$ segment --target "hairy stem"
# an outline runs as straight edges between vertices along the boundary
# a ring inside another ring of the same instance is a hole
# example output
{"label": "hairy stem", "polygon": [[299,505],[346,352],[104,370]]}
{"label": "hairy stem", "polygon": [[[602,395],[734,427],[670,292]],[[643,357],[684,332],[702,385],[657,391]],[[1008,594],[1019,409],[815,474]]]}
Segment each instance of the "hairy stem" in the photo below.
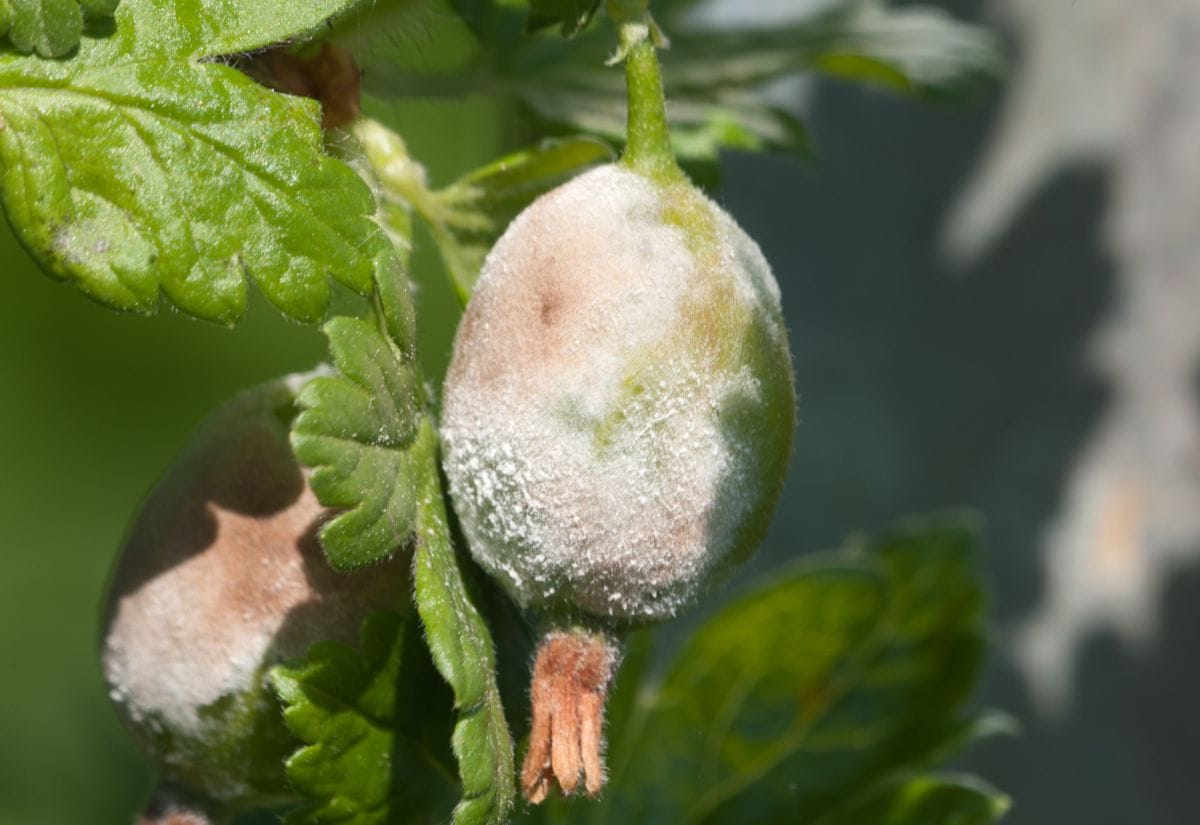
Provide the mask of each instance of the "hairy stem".
{"label": "hairy stem", "polygon": [[619,45],[615,60],[624,58],[628,100],[627,145],[621,162],[638,173],[660,182],[671,182],[685,177],[675,159],[671,146],[662,76],[657,54],[657,43],[666,42],[649,14],[645,0],[609,0],[606,9],[617,30]]}

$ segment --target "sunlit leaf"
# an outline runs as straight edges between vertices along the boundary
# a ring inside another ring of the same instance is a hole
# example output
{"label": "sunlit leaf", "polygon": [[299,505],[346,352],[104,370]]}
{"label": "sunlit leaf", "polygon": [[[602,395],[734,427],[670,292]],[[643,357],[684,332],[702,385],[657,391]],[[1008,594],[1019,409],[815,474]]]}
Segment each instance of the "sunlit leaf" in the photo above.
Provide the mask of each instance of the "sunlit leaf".
{"label": "sunlit leaf", "polygon": [[204,58],[253,49],[282,39],[303,37],[352,4],[349,0],[320,0],[310,3],[223,3],[216,0],[125,0],[117,11],[116,30],[109,36],[87,36],[68,60],[52,61],[9,53],[0,55],[0,199],[16,234],[49,274],[75,283],[91,297],[113,308],[146,313],[155,311],[161,294],[187,313],[223,323],[234,323],[245,311],[247,275],[279,309],[302,321],[320,320],[330,302],[332,278],[364,294],[370,291],[375,267],[392,252],[372,218],[375,207],[370,192],[353,171],[324,153],[316,103],[268,91],[229,66]]}

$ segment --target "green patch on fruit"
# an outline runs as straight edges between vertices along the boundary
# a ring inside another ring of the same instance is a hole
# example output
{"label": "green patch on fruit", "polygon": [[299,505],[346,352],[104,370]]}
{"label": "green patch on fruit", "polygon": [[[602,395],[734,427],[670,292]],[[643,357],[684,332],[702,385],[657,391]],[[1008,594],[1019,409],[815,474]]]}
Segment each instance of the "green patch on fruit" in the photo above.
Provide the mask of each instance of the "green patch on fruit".
{"label": "green patch on fruit", "polygon": [[230,810],[287,804],[297,798],[284,776],[283,762],[294,749],[293,738],[284,726],[276,699],[266,683],[267,667],[260,667],[254,676],[251,689],[227,695],[197,709],[198,725],[194,731],[180,731],[154,712],[131,729],[159,761],[168,777],[179,784]]}

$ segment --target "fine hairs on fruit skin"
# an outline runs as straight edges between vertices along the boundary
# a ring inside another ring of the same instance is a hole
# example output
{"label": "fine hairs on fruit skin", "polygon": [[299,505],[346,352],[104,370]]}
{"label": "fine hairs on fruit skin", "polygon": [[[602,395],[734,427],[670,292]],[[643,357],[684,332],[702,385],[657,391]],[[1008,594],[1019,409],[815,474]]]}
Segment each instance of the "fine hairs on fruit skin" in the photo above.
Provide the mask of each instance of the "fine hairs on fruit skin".
{"label": "fine hairs on fruit skin", "polygon": [[314,497],[287,441],[294,396],[306,375],[263,385],[238,396],[206,420],[188,446],[149,495],[132,524],[110,584],[101,639],[102,666],[114,706],[131,733],[157,763],[165,779],[182,790],[232,809],[279,804],[293,797],[283,778],[283,761],[296,746],[283,726],[279,704],[264,680],[268,669],[278,662],[303,655],[311,644],[328,639],[355,645],[363,618],[372,611],[404,609],[408,602],[409,562],[403,553],[372,569],[346,574],[328,567],[315,532],[329,514]]}
{"label": "fine hairs on fruit skin", "polygon": [[790,448],[795,409],[791,371],[777,285],[758,247],[722,210],[688,184],[660,184],[617,164],[591,170],[539,199],[515,220],[488,256],[456,341],[445,390],[442,434],[451,492],[475,559],[523,606],[545,612],[634,624],[664,620],[676,614],[758,544],[780,490]]}

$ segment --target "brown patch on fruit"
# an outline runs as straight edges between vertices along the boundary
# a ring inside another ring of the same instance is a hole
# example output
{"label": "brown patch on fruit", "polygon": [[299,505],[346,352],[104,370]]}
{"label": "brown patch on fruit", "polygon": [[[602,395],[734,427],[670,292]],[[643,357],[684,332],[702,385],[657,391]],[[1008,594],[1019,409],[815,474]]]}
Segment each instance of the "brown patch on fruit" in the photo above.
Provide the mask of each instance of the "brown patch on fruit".
{"label": "brown patch on fruit", "polygon": [[[114,701],[135,732],[143,731],[152,715],[162,719],[181,735],[197,735],[205,723],[201,710],[223,697],[257,689],[262,668],[305,652],[308,646],[323,639],[355,644],[363,617],[373,610],[396,609],[407,603],[408,561],[402,553],[367,570],[341,574],[329,567],[317,538],[318,527],[332,515],[318,502],[289,446],[286,414],[292,395],[276,385],[265,385],[238,398],[211,417],[145,503],[132,527],[110,587],[103,655],[105,673]],[[215,797],[227,792],[204,788]]]}
{"label": "brown patch on fruit", "polygon": [[586,795],[594,797],[600,793],[605,781],[602,732],[605,700],[617,661],[617,648],[611,639],[581,631],[555,632],[544,637],[538,650],[532,681],[532,723],[529,749],[522,768],[521,781],[524,795],[533,805],[543,802],[556,785],[565,796],[574,793],[582,777]]}
{"label": "brown patch on fruit", "polygon": [[553,326],[561,313],[566,298],[559,289],[552,283],[542,283],[538,290],[538,313],[541,323],[546,327]]}

